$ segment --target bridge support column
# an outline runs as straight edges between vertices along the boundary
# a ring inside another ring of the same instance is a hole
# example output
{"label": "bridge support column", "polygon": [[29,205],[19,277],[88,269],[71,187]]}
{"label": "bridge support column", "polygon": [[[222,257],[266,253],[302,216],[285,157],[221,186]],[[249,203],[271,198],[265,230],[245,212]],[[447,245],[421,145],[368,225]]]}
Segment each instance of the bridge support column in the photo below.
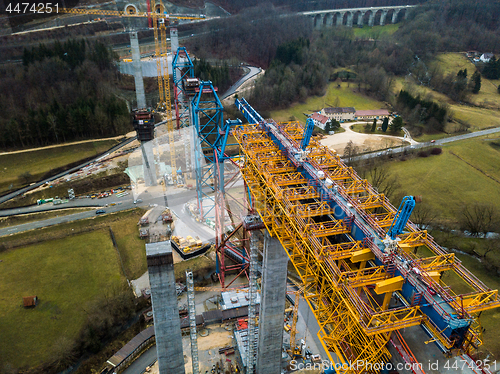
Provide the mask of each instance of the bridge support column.
{"label": "bridge support column", "polygon": [[398,15],[400,11],[399,9],[395,9],[392,17],[392,24],[396,23]]}
{"label": "bridge support column", "polygon": [[314,19],[314,27],[316,30],[320,30],[322,28],[323,20],[324,15],[316,15]]}
{"label": "bridge support column", "polygon": [[353,25],[353,14],[352,12],[348,12],[347,20],[346,25],[348,27],[352,27]]}
{"label": "bridge support column", "polygon": [[142,73],[142,69],[140,57],[140,52],[139,45],[138,36],[137,32],[130,32],[130,39],[132,54],[134,74],[135,86],[136,92],[137,108],[140,109],[146,108],[146,102],[144,84]]}
{"label": "bridge support column", "polygon": [[388,13],[388,11],[387,10],[383,10],[381,14],[380,21],[380,26],[383,26],[385,24],[385,20]]}
{"label": "bridge support column", "polygon": [[338,26],[342,26],[343,24],[343,20],[345,13],[346,12],[343,12],[339,13],[335,13],[337,14],[336,25]]}
{"label": "bridge support column", "polygon": [[150,284],[151,286],[151,294],[156,340],[156,345],[159,369],[159,374],[184,374],[185,370],[180,322],[177,299],[171,243],[167,241],[152,243],[146,244],[146,253]]}
{"label": "bridge support column", "polygon": [[285,304],[287,270],[288,258],[285,251],[277,238],[272,238],[266,230],[264,237],[264,255],[262,269],[262,287],[259,320],[258,352],[257,356],[256,373],[277,374],[281,373],[281,363],[283,336],[283,323]]}
{"label": "bridge support column", "polygon": [[363,12],[358,14],[357,25],[359,26],[363,26],[364,22],[364,16],[366,13],[367,12]]}
{"label": "bridge support column", "polygon": [[368,22],[368,26],[373,27],[374,25],[375,17],[375,13],[372,11],[370,14],[369,20]]}
{"label": "bridge support column", "polygon": [[407,20],[409,16],[410,10],[410,8],[407,8],[405,11],[404,19]]}
{"label": "bridge support column", "polygon": [[324,19],[325,22],[323,23],[327,26],[325,27],[332,27],[333,25],[333,14],[325,14]]}

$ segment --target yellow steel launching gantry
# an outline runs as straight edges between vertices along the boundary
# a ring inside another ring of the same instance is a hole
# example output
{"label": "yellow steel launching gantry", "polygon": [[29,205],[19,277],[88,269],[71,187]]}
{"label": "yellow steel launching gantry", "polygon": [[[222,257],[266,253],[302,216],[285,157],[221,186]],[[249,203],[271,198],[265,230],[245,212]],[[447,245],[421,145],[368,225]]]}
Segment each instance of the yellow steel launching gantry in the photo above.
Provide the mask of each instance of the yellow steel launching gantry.
{"label": "yellow steel launching gantry", "polygon": [[[254,206],[270,234],[279,239],[304,284],[304,297],[311,307],[320,326],[319,337],[331,361],[346,368],[336,371],[344,373],[377,372],[364,366],[369,363],[386,362],[391,356],[387,347],[392,332],[408,327],[424,324],[438,342],[450,353],[457,351],[468,353],[482,343],[478,320],[479,312],[500,306],[498,291],[489,289],[460,264],[459,260],[436,244],[430,235],[408,222],[394,252],[388,253],[380,245],[397,211],[383,194],[379,194],[367,181],[360,178],[352,168],[346,166],[337,154],[313,139],[298,170],[297,161],[289,149],[299,149],[302,127],[297,122],[279,123],[269,120],[265,123],[237,126],[233,131],[245,160],[241,172],[251,194]],[[453,272],[463,280],[471,292],[465,295],[456,295],[443,281],[442,274],[449,271]],[[449,330],[464,327],[462,338],[458,340]],[[399,296],[397,305],[390,303],[393,293]],[[315,183],[322,178],[321,183],[328,180],[327,189]],[[335,196],[336,206],[326,203],[331,196]],[[435,315],[431,317],[423,306],[435,310]],[[413,297],[407,297],[410,287],[414,292]],[[435,323],[436,320],[445,325],[445,329]],[[315,173],[317,179],[306,177]],[[349,363],[361,363],[353,368]],[[426,250],[415,251],[416,246]],[[349,214],[339,214],[340,210]]]}
{"label": "yellow steel launching gantry", "polygon": [[114,16],[121,17],[145,17],[153,19],[153,23],[157,69],[159,96],[159,101],[157,105],[157,109],[166,112],[167,122],[167,129],[169,136],[169,146],[171,159],[172,177],[174,185],[177,179],[176,157],[175,152],[174,129],[172,114],[172,109],[167,52],[167,47],[166,24],[171,20],[201,20],[206,18],[204,16],[172,15],[160,12],[164,7],[161,0],[157,1],[151,0],[151,7],[155,12],[138,12],[135,7],[130,7],[125,11],[118,11],[98,9],[64,8],[59,8],[59,12],[64,13],[94,15]]}

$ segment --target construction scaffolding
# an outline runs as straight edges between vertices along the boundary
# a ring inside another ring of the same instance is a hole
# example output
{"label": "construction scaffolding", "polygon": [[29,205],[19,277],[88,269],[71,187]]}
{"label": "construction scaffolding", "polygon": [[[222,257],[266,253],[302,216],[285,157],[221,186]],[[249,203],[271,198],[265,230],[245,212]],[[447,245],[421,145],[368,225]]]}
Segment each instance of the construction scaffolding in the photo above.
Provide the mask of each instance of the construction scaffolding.
{"label": "construction scaffolding", "polygon": [[187,296],[188,305],[189,321],[190,331],[191,353],[192,362],[193,374],[199,374],[199,365],[198,346],[197,339],[196,318],[196,314],[194,294],[194,288],[193,275],[191,269],[186,272]]}

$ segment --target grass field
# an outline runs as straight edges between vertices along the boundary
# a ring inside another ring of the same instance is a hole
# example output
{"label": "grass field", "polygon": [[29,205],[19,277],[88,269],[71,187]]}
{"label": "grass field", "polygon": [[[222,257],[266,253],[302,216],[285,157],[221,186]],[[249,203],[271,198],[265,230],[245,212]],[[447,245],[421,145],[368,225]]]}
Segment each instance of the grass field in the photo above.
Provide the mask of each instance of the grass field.
{"label": "grass field", "polygon": [[355,37],[362,38],[369,38],[377,40],[382,36],[387,35],[392,35],[398,30],[401,25],[400,22],[396,24],[389,24],[382,26],[378,25],[373,27],[365,26],[363,28],[353,27],[353,32]]}
{"label": "grass field", "polygon": [[443,154],[424,158],[418,157],[404,162],[396,161],[388,164],[392,175],[397,175],[403,193],[414,195],[422,195],[423,199],[428,202],[440,217],[448,221],[456,221],[457,214],[464,204],[479,203],[492,205],[500,212],[500,199],[492,198],[500,195],[500,184],[487,176],[488,175],[500,182],[500,165],[497,161],[500,157],[500,149],[491,146],[491,140],[483,137],[454,143],[443,147]]}
{"label": "grass field", "polygon": [[[438,102],[448,104],[453,119],[467,123],[470,126],[469,131],[477,131],[488,128],[500,126],[500,120],[498,111],[493,109],[483,108],[458,104],[454,102],[448,97],[427,87],[416,85],[405,81],[404,78],[397,78],[393,87],[393,91],[396,95],[402,89],[408,90],[414,94],[419,94],[423,97],[429,97]],[[447,124],[446,131],[451,133],[455,131],[456,125],[452,124]],[[498,106],[500,106],[500,95],[498,95]],[[492,85],[488,80],[483,85],[487,84]],[[421,141],[418,137],[416,140]],[[433,138],[440,138],[431,136]]]}
{"label": "grass field", "polygon": [[[443,53],[438,55],[430,65],[431,67],[436,66],[446,75],[449,74],[455,74],[460,70],[467,69],[469,79],[477,68],[463,53]],[[500,81],[494,80],[492,81],[482,77],[482,81],[481,88],[478,94],[471,95],[469,100],[474,104],[483,107],[491,109],[500,109],[500,94],[498,94],[497,88],[500,83]]]}
{"label": "grass field", "polygon": [[133,213],[124,216],[119,220],[113,221],[110,225],[115,235],[115,238],[124,264],[125,270],[129,279],[135,279],[143,275],[147,268],[145,250],[145,241],[140,239],[138,235],[138,230],[137,223],[139,219],[144,213],[144,211],[140,209],[136,209]]}
{"label": "grass field", "polygon": [[32,176],[31,182],[37,181],[45,174],[51,170],[103,153],[119,142],[119,140],[103,140],[78,144],[25,152],[2,155],[0,155],[0,193],[8,191],[10,189],[16,189],[22,185],[19,176],[29,172]]}
{"label": "grass field", "polygon": [[[500,356],[500,341],[498,338],[498,332],[500,329],[500,309],[498,308],[492,310],[486,311],[481,314],[481,324],[485,331],[483,334],[483,347],[480,347],[480,351],[486,349],[492,353],[497,360]],[[500,289],[500,282],[498,276],[485,270],[483,264],[477,259],[466,254],[461,254],[459,253],[455,255],[461,260],[463,266],[467,268],[491,289]],[[453,288],[460,281],[450,275],[444,274],[443,281]]]}
{"label": "grass field", "polygon": [[144,245],[144,241],[140,240],[138,236],[138,232],[137,223],[140,217],[144,214],[144,210],[138,208],[127,211],[117,213],[102,215],[87,219],[67,223],[23,233],[2,237],[1,242],[7,249],[12,250],[39,242],[62,240],[70,235],[82,233],[93,230],[104,229],[108,232],[110,226],[113,230],[119,250],[123,260],[126,273],[132,279],[143,274],[146,270],[146,263]]}
{"label": "grass field", "polygon": [[[10,362],[14,367],[35,366],[47,360],[64,339],[74,340],[86,318],[87,313],[85,309],[90,302],[103,293],[122,287],[125,283],[125,279],[121,272],[118,255],[114,249],[107,229],[92,232],[37,244],[1,253],[2,280],[0,284],[0,330],[2,334],[0,341],[0,355],[5,363]],[[23,309],[22,304],[22,296],[37,295],[41,301],[35,309]]]}
{"label": "grass field", "polygon": [[450,74],[456,74],[460,70],[467,69],[469,77],[476,69],[475,65],[466,57],[464,53],[454,52],[448,53],[442,53],[438,54],[434,60],[430,65],[431,68],[436,67],[440,69],[445,75]]}
{"label": "grass field", "polygon": [[306,117],[304,113],[311,114],[315,111],[318,111],[325,107],[335,106],[346,107],[352,107],[363,110],[386,108],[384,103],[376,100],[357,92],[357,84],[351,82],[350,84],[343,82],[340,88],[337,87],[337,83],[329,83],[325,96],[317,97],[311,97],[304,103],[296,104],[287,109],[271,112],[271,117],[277,121],[285,121],[298,120],[305,123]]}

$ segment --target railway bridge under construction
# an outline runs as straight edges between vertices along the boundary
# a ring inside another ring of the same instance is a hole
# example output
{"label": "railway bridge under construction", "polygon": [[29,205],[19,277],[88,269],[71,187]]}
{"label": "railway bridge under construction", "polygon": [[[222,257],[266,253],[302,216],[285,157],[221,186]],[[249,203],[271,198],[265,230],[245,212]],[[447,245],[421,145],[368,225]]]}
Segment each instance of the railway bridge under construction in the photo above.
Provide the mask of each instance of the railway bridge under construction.
{"label": "railway bridge under construction", "polygon": [[[340,156],[312,137],[312,120],[308,120],[305,126],[296,121],[280,123],[262,117],[243,99],[234,102],[249,123],[224,119],[223,107],[211,82],[200,82],[192,93],[183,80],[193,79],[188,51],[179,48],[176,53],[185,59],[173,64],[175,105],[181,107],[176,118],[183,123],[179,128],[192,126],[196,139],[194,163],[190,167],[196,178],[199,209],[202,219],[207,212],[205,200],[212,199],[216,225],[217,268],[222,288],[229,287],[225,273],[249,274],[250,295],[255,294],[257,261],[256,246],[260,230],[264,231],[261,302],[258,322],[251,299],[249,307],[247,372],[262,374],[281,372],[283,330],[288,260],[301,278],[304,296],[320,327],[318,337],[336,373],[380,373],[384,364],[400,360],[416,368],[408,372],[425,372],[418,365],[424,358],[413,353],[430,344],[440,350],[443,358],[473,362],[461,372],[488,372],[487,368],[469,358],[482,343],[482,330],[479,319],[481,312],[500,306],[498,291],[490,289],[465,268],[457,257],[439,246],[429,234],[409,221],[409,212],[402,221],[402,206],[398,210],[380,193],[343,162]],[[172,252],[168,242],[150,244],[146,251],[151,287],[160,373],[184,373],[183,357],[173,272]],[[229,203],[230,187],[241,177],[244,194]],[[404,331],[416,328],[424,335],[407,343]],[[240,154],[229,154],[225,146],[236,140]],[[195,325],[192,325],[192,358],[197,357]],[[227,225],[226,217],[230,217],[232,225]],[[241,211],[232,211],[236,205]]]}
{"label": "railway bridge under construction", "polygon": [[[367,181],[360,178],[352,168],[345,165],[337,154],[313,139],[304,150],[300,145],[307,130],[297,122],[277,123],[272,120],[264,120],[244,99],[235,102],[250,124],[236,126],[234,133],[245,161],[241,172],[251,194],[253,207],[261,218],[270,234],[278,238],[305,287],[304,294],[320,325],[319,337],[332,362],[348,369],[339,372],[376,372],[371,365],[390,361],[388,345],[391,340],[403,345],[407,351],[401,353],[405,361],[413,361],[414,357],[398,331],[410,327],[420,325],[430,337],[422,345],[432,342],[437,344],[446,357],[455,357],[474,352],[482,342],[479,315],[482,311],[498,307],[500,303],[497,290],[490,289],[465,268],[456,257],[439,246],[428,233],[408,221],[401,235],[391,241],[386,232],[399,212],[383,194],[379,194]],[[442,281],[443,274],[450,272],[470,291],[459,295]],[[350,366],[353,362],[359,363],[354,368]]]}

